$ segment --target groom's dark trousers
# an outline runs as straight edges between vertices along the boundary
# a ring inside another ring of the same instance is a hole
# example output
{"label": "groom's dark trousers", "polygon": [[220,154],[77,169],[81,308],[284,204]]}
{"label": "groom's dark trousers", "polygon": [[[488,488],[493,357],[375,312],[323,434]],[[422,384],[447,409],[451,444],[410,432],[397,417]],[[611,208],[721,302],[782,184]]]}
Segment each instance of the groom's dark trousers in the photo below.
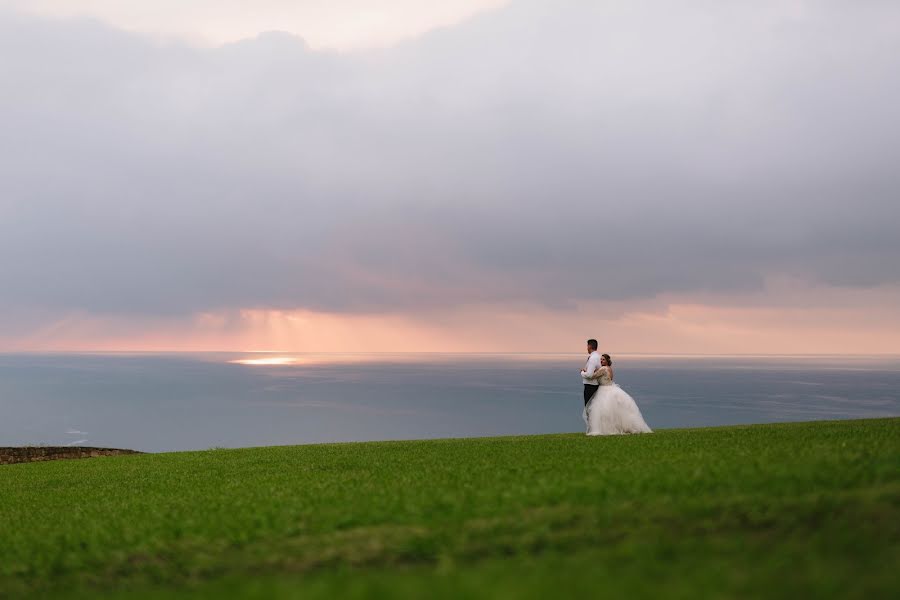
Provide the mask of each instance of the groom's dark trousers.
{"label": "groom's dark trousers", "polygon": [[584,384],[584,401],[585,407],[594,394],[598,389],[600,387],[598,383],[597,385],[591,384]]}

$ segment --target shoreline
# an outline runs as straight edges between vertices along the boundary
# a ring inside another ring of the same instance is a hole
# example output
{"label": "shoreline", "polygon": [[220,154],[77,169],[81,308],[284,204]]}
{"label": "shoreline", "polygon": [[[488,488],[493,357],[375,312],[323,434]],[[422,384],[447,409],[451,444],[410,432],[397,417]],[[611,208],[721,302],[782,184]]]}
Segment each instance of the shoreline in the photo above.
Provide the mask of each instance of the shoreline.
{"label": "shoreline", "polygon": [[[144,455],[162,455],[273,449],[296,448],[315,448],[328,446],[410,444],[480,441],[528,440],[569,436],[577,438],[603,439],[626,438],[646,438],[674,433],[691,432],[706,432],[731,429],[746,429],[822,425],[841,423],[859,423],[892,420],[900,420],[900,415],[844,419],[767,422],[690,427],[654,429],[653,433],[597,436],[587,436],[581,431],[564,431],[547,433],[427,438],[405,438],[339,441],[230,447],[226,446],[152,452],[118,448],[78,446],[0,446],[0,465],[115,456]],[[6,460],[11,456],[21,460]]]}

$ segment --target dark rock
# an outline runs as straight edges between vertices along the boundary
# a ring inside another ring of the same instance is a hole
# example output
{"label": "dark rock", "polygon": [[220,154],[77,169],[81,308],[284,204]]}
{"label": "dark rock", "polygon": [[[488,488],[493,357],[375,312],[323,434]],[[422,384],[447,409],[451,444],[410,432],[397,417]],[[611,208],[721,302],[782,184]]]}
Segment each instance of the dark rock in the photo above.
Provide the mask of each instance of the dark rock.
{"label": "dark rock", "polygon": [[0,447],[0,465],[51,460],[73,459],[136,454],[141,452],[125,449],[98,448],[92,447],[51,447],[39,446],[37,447]]}

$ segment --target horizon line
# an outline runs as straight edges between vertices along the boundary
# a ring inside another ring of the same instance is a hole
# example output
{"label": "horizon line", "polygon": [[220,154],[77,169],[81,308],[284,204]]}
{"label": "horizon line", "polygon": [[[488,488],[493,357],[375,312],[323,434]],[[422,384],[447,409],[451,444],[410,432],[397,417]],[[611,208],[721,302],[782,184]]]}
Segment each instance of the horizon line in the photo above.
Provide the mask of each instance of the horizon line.
{"label": "horizon line", "polygon": [[[585,351],[436,351],[430,350],[414,351],[311,351],[271,350],[235,350],[231,349],[213,350],[42,350],[0,350],[0,355],[31,354],[200,354],[273,354],[296,355],[331,355],[335,356],[352,355],[468,355],[517,355],[521,356],[554,355],[564,356],[585,354]],[[867,357],[900,358],[900,353],[770,353],[676,353],[654,352],[619,352],[618,357],[737,357],[742,358],[797,357]]]}

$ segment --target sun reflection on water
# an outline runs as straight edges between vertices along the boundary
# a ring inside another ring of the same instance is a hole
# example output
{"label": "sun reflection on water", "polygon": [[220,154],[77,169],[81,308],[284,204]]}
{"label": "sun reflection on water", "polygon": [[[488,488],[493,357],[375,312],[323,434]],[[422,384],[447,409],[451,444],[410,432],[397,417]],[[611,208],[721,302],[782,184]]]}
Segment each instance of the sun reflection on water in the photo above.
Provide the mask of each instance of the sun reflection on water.
{"label": "sun reflection on water", "polygon": [[252,366],[280,366],[302,364],[308,361],[305,361],[296,357],[263,357],[265,358],[239,359],[230,361],[231,363]]}

